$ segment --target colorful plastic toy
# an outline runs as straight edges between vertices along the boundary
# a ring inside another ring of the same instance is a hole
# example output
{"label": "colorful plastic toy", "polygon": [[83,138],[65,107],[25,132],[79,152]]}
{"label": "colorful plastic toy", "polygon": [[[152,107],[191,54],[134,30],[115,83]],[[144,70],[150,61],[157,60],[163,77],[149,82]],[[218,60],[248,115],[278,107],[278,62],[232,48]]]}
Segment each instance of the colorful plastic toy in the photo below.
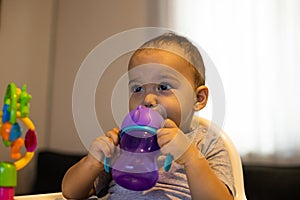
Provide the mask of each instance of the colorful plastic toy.
{"label": "colorful plastic toy", "polygon": [[[156,183],[158,179],[158,169],[156,161],[158,156],[160,153],[157,141],[156,130],[160,128],[164,120],[162,116],[157,111],[140,105],[138,108],[130,112],[125,118],[121,126],[120,139],[120,155],[112,165],[112,176],[116,183],[125,188],[136,191],[143,191],[152,188]],[[165,162],[165,171],[169,171],[171,164],[172,158],[169,154]],[[105,171],[110,172],[110,166],[106,157],[104,163]]]}
{"label": "colorful plastic toy", "polygon": [[[16,161],[12,162],[0,162],[0,200],[13,200],[14,192],[14,188],[17,183],[17,171],[23,168],[30,162],[34,155],[35,150],[37,145],[37,139],[35,130],[35,126],[28,116],[30,107],[29,101],[31,100],[31,95],[27,93],[26,89],[26,85],[23,85],[22,89],[17,88],[14,83],[10,83],[7,87],[6,93],[4,99],[4,103],[3,107],[2,112],[0,110],[0,134],[2,138],[4,146],[11,148],[11,158]],[[22,134],[21,126],[17,123],[19,119],[28,129],[25,136],[25,140],[21,138]],[[20,152],[21,147],[25,144],[26,153],[22,156]]]}

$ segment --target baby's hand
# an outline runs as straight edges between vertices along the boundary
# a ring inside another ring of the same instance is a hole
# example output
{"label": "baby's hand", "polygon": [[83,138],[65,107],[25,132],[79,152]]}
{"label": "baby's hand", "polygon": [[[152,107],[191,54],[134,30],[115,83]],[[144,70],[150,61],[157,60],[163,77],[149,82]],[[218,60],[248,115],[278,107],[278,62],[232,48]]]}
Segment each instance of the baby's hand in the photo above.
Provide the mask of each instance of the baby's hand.
{"label": "baby's hand", "polygon": [[166,119],[164,123],[164,127],[160,129],[157,130],[157,140],[163,154],[171,154],[176,162],[183,164],[188,156],[190,156],[186,153],[190,146],[191,146],[191,142],[189,138],[178,128],[174,121],[170,120],[171,119]]}
{"label": "baby's hand", "polygon": [[92,160],[96,160],[103,163],[104,157],[111,157],[114,155],[115,147],[119,142],[119,129],[115,128],[106,133],[105,136],[101,136],[96,138],[93,142],[89,150],[88,157],[87,159]]}

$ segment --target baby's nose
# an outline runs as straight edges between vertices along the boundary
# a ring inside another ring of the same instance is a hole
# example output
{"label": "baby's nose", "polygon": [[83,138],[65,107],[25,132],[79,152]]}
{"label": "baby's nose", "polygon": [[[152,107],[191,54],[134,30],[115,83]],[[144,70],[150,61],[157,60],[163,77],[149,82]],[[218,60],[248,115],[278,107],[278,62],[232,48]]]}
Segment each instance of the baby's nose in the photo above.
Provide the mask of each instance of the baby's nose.
{"label": "baby's nose", "polygon": [[157,96],[153,93],[148,93],[145,97],[144,102],[144,106],[148,107],[149,108],[155,107],[157,104]]}

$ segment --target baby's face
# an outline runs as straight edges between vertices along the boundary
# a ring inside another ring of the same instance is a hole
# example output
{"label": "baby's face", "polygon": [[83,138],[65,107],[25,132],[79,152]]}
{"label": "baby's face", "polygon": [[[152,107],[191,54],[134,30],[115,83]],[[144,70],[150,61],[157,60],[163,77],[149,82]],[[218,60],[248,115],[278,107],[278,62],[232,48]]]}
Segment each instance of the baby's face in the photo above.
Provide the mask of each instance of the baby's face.
{"label": "baby's face", "polygon": [[194,91],[194,79],[193,72],[186,60],[179,56],[165,51],[157,50],[143,50],[134,57],[129,67],[129,85],[130,95],[129,106],[130,110],[134,109],[139,105],[143,105],[158,110],[164,117],[172,120],[184,131],[188,131],[190,127],[190,122],[194,112],[193,106],[196,101],[196,97]]}

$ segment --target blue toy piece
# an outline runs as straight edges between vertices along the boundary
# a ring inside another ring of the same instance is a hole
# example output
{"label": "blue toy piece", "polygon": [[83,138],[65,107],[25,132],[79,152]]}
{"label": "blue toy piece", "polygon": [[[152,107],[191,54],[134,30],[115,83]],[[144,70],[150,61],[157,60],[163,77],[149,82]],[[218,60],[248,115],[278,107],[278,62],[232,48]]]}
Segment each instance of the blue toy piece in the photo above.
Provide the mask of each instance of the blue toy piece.
{"label": "blue toy piece", "polygon": [[10,120],[10,116],[9,109],[8,111],[9,105],[8,104],[4,104],[3,106],[2,115],[2,124]]}
{"label": "blue toy piece", "polygon": [[9,138],[9,141],[12,142],[19,138],[20,136],[21,138],[22,132],[21,128],[18,123],[16,123],[12,125],[12,127]]}

